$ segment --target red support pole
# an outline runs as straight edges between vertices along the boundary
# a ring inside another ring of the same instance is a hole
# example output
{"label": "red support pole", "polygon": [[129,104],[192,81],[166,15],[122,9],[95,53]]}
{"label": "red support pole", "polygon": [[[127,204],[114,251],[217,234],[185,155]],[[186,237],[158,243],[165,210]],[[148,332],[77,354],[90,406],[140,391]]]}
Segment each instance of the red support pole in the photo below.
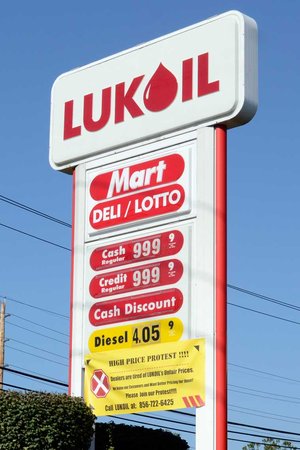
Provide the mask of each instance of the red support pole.
{"label": "red support pole", "polygon": [[226,296],[227,288],[227,135],[226,128],[218,125],[215,129],[216,135],[216,397],[216,450],[227,450],[227,294]]}

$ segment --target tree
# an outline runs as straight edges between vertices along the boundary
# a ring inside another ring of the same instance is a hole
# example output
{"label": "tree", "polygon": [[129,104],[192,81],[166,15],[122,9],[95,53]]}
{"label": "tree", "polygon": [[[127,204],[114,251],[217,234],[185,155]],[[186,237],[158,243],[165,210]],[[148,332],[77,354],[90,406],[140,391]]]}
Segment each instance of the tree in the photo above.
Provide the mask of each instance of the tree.
{"label": "tree", "polygon": [[283,450],[285,449],[296,450],[296,447],[292,445],[293,444],[289,441],[272,438],[264,438],[261,444],[255,443],[250,443],[245,446],[244,446],[242,450]]}

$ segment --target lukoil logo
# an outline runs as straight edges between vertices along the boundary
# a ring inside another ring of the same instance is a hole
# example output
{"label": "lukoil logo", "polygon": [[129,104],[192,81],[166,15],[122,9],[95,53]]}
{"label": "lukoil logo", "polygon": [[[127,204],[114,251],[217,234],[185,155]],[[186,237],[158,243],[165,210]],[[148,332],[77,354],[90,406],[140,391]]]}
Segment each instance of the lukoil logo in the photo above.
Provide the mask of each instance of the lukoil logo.
{"label": "lukoil logo", "polygon": [[[125,111],[130,114],[126,116],[133,118],[142,116],[149,112],[156,113],[164,110],[176,100],[180,102],[191,101],[204,96],[218,92],[220,88],[220,80],[209,81],[209,53],[204,53],[195,58],[183,59],[181,66],[181,72],[177,76],[168,69],[164,64],[160,63],[155,72],[150,77],[143,92],[142,101],[138,102],[136,95],[140,90],[146,75],[140,75],[133,78],[129,83],[121,82],[113,86],[103,88],[97,92],[84,95],[80,105],[74,104],[75,100],[71,99],[64,103],[64,122],[63,139],[67,140],[81,135],[84,128],[87,132],[97,132],[102,129],[112,120],[117,124],[126,121]],[[82,113],[81,123],[74,121],[74,107],[81,107]],[[101,111],[96,114],[94,110],[94,97],[100,95]]]}

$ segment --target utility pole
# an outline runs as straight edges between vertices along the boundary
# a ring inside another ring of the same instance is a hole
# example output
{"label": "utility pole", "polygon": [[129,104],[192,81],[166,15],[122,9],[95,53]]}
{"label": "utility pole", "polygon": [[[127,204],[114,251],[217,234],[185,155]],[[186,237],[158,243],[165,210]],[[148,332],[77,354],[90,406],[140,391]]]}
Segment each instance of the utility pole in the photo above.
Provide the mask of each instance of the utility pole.
{"label": "utility pole", "polygon": [[5,302],[1,302],[0,305],[0,390],[4,389],[3,388],[3,375],[4,359],[4,355],[5,335],[5,309],[6,305]]}

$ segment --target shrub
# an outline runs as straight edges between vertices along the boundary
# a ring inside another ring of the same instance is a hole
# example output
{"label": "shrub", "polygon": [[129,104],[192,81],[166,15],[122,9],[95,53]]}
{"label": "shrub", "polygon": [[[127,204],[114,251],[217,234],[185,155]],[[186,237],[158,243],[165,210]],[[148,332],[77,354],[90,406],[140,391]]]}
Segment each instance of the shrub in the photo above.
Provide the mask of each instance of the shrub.
{"label": "shrub", "polygon": [[164,450],[168,449],[177,450],[187,450],[190,448],[187,442],[178,435],[162,429],[156,429],[146,428],[142,426],[136,426],[120,424],[115,424],[113,421],[108,423],[96,423],[96,450],[106,450],[110,449],[119,450]]}
{"label": "shrub", "polygon": [[87,450],[90,446],[95,418],[90,409],[86,406],[81,398],[71,397],[64,394],[42,393],[22,393],[11,391],[2,391],[0,394],[0,450]]}

